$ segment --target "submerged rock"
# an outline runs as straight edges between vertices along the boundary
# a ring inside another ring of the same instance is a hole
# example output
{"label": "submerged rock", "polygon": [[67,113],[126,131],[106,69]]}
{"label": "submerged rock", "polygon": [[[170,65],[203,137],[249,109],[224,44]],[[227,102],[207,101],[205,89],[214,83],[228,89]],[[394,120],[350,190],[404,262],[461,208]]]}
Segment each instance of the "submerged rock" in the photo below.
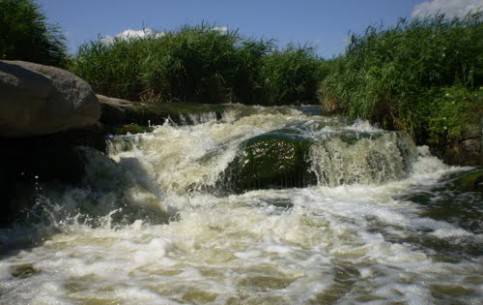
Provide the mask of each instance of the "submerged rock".
{"label": "submerged rock", "polygon": [[240,192],[257,189],[303,187],[313,185],[337,186],[343,184],[377,184],[404,178],[408,175],[411,169],[411,165],[416,156],[416,151],[414,143],[408,135],[400,132],[377,130],[360,131],[355,128],[342,128],[338,126],[327,126],[322,122],[313,121],[296,125],[266,133],[247,140],[240,145],[235,158],[228,166],[221,178],[219,184],[226,190]]}
{"label": "submerged rock", "polygon": [[0,61],[0,137],[26,137],[52,134],[57,132],[86,127],[96,124],[101,114],[101,109],[95,94],[88,83],[69,72],[55,67],[20,61]]}
{"label": "submerged rock", "polygon": [[315,185],[317,181],[314,173],[310,171],[310,163],[308,157],[309,151],[311,144],[311,140],[301,136],[297,130],[285,129],[267,133],[250,139],[242,143],[236,156],[227,169],[224,174],[224,185],[233,191],[238,192],[254,189],[280,188],[301,187],[309,185]]}

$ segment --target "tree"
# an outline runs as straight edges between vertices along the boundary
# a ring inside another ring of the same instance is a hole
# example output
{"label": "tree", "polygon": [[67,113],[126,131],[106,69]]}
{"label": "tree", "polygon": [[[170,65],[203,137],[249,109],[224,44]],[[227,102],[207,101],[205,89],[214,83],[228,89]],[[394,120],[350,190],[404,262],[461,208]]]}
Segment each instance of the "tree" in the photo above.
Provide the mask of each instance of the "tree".
{"label": "tree", "polygon": [[42,64],[58,66],[62,67],[66,65],[67,57],[66,53],[65,38],[59,25],[46,23],[46,18],[41,11],[39,6],[32,0],[0,0],[0,59],[31,61]]}

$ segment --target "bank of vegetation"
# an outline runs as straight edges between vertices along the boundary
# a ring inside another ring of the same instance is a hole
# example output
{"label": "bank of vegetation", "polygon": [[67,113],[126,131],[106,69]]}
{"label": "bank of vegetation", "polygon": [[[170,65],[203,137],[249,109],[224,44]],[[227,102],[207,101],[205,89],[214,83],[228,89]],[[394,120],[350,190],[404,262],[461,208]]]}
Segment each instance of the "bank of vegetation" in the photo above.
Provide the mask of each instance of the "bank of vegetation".
{"label": "bank of vegetation", "polygon": [[246,39],[240,36],[237,31],[225,31],[207,23],[195,26],[184,26],[175,31],[165,32],[161,35],[147,35],[142,38],[127,40],[116,37],[112,43],[106,43],[101,40],[85,43],[79,49],[71,67],[74,72],[91,83],[98,92],[106,95],[135,100],[154,100],[165,102],[239,103],[272,105],[285,104],[316,103],[318,99],[316,90],[328,71],[324,67],[325,61],[317,57],[313,48],[290,46],[279,50],[272,41]]}
{"label": "bank of vegetation", "polygon": [[478,13],[460,19],[456,18],[450,20],[440,16],[409,21],[402,19],[395,26],[385,29],[369,26],[363,34],[352,35],[351,41],[344,55],[334,60],[334,68],[324,81],[320,89],[323,104],[328,108],[349,116],[367,119],[387,129],[400,129],[409,132],[420,142],[443,145],[462,139],[464,133],[468,133],[467,126],[479,126],[483,113],[483,22],[482,14]]}

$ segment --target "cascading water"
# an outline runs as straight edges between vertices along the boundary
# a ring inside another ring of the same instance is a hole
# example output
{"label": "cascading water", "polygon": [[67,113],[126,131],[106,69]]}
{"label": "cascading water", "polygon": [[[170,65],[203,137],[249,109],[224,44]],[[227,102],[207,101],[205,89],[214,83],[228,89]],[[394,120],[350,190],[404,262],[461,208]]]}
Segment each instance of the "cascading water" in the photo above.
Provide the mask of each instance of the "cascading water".
{"label": "cascading water", "polygon": [[[117,136],[110,139],[108,155],[86,148],[80,148],[88,163],[82,187],[43,186],[27,219],[31,224],[19,224],[0,231],[0,245],[4,253],[0,262],[0,304],[348,304],[478,304],[483,298],[482,218],[483,212],[481,195],[467,192],[463,200],[439,201],[445,189],[439,179],[466,169],[447,166],[420,147],[416,148],[404,134],[379,130],[362,121],[354,122],[305,114],[293,108],[247,108],[229,110],[221,120],[208,116],[190,119],[191,126],[178,126],[167,123],[146,134]],[[234,173],[243,174],[257,182],[246,182]],[[464,213],[465,224],[454,218]],[[259,171],[274,169],[270,175]],[[450,212],[442,216],[441,207]],[[450,210],[454,201],[458,210]]]}

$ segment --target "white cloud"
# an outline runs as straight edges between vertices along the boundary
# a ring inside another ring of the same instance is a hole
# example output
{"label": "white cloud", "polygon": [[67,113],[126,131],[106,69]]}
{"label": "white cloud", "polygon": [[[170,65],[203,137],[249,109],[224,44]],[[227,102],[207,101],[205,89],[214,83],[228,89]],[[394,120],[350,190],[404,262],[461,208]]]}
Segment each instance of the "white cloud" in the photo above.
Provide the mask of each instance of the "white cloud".
{"label": "white cloud", "polygon": [[217,31],[222,34],[227,34],[228,32],[228,28],[225,26],[216,26],[212,28],[213,31]]}
{"label": "white cloud", "polygon": [[439,14],[444,14],[448,18],[459,17],[463,17],[470,12],[483,11],[483,0],[432,0],[423,2],[417,5],[413,9],[412,16],[415,17],[433,16]]}
{"label": "white cloud", "polygon": [[104,43],[109,44],[113,42],[115,38],[117,38],[123,40],[140,39],[138,38],[151,37],[158,38],[164,36],[164,32],[156,32],[152,30],[149,28],[145,28],[141,30],[135,30],[129,29],[122,32],[114,36],[107,35],[100,38],[100,41]]}
{"label": "white cloud", "polygon": [[[124,31],[113,36],[109,35],[102,36],[99,38],[102,43],[109,44],[113,43],[115,38],[123,40],[140,39],[138,38],[150,37],[159,38],[164,36],[166,34],[163,32],[156,32],[149,28],[145,28],[141,30],[128,29]],[[215,26],[210,30],[216,31],[222,34],[228,34],[228,28],[225,26]]]}

